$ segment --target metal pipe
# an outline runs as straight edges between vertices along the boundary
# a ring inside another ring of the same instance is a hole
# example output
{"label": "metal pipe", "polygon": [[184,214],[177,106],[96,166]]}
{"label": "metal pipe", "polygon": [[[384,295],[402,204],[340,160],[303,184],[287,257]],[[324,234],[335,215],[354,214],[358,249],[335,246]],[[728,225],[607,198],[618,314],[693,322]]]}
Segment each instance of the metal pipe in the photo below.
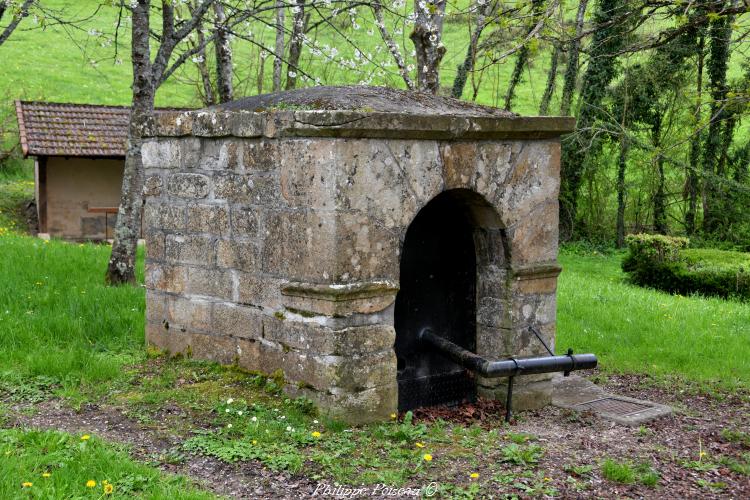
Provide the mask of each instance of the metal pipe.
{"label": "metal pipe", "polygon": [[597,364],[597,357],[593,354],[570,354],[562,356],[551,356],[515,359],[511,358],[505,360],[491,361],[481,357],[432,332],[428,327],[419,332],[419,340],[431,346],[462,366],[487,378],[510,377],[521,375],[537,374],[555,372],[567,372],[595,368]]}

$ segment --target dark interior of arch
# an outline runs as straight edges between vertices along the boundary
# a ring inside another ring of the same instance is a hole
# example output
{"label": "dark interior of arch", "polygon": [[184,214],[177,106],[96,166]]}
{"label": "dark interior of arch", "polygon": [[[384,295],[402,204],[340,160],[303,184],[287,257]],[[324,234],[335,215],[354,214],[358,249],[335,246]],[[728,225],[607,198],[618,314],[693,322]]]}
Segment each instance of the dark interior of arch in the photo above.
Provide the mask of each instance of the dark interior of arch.
{"label": "dark interior of arch", "polygon": [[419,346],[417,335],[422,328],[429,327],[436,333],[472,351],[476,351],[476,312],[477,254],[475,244],[475,232],[495,223],[495,212],[483,198],[469,190],[451,190],[438,195],[419,212],[407,231],[401,255],[400,274],[400,287],[395,306],[396,352],[398,363],[399,410],[407,410],[424,406],[451,405],[474,400],[477,395],[472,374],[444,357]]}

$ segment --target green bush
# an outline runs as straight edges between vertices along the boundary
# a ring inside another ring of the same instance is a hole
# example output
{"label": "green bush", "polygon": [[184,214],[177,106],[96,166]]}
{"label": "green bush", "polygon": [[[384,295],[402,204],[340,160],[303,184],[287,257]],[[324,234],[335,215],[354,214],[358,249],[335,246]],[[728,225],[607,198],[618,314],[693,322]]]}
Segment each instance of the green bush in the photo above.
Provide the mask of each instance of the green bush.
{"label": "green bush", "polygon": [[673,293],[688,295],[695,293],[725,297],[736,297],[750,300],[750,254],[712,249],[686,249],[690,241],[685,238],[676,238],[659,235],[629,235],[626,239],[629,251],[621,266],[633,283]]}

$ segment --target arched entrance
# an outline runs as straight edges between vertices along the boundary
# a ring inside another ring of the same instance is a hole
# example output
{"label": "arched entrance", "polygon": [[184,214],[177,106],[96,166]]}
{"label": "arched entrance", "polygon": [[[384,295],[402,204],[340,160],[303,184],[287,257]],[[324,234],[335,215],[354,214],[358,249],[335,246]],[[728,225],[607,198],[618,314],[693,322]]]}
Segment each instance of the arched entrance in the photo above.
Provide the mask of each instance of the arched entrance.
{"label": "arched entrance", "polygon": [[404,410],[425,406],[460,403],[475,400],[476,384],[472,374],[439,354],[420,346],[417,336],[422,329],[428,327],[438,334],[465,348],[476,352],[477,332],[477,289],[478,271],[485,256],[487,244],[497,240],[487,237],[487,226],[495,226],[499,221],[492,207],[479,195],[469,190],[457,189],[441,193],[421,209],[408,228],[402,248],[400,268],[400,290],[396,299],[394,320],[396,332],[395,349],[398,363],[399,409]]}

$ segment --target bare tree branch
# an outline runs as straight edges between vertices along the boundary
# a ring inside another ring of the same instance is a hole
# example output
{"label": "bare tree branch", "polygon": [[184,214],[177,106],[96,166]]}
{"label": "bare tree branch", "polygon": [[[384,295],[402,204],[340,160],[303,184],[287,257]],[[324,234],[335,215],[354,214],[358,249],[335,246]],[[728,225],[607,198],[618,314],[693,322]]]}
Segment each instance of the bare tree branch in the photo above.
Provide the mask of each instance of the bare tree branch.
{"label": "bare tree branch", "polygon": [[[34,0],[25,0],[17,14],[14,15],[10,23],[0,34],[0,45],[2,45],[10,36],[17,27],[23,18],[28,17],[29,9],[34,2]],[[6,9],[6,3],[3,1],[0,12],[0,20]]]}

